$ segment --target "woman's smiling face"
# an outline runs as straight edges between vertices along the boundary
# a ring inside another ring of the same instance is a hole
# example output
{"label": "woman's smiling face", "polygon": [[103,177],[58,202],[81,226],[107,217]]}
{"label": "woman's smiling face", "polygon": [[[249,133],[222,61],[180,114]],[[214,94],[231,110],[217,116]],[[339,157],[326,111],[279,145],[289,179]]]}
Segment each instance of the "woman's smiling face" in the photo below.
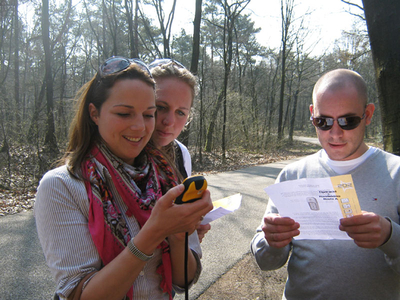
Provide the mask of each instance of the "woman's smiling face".
{"label": "woman's smiling face", "polygon": [[97,125],[101,137],[111,152],[125,162],[132,165],[135,158],[139,155],[150,139],[154,129],[155,123],[155,113],[156,109],[155,102],[155,94],[153,88],[141,80],[135,79],[123,79],[117,81],[109,91],[109,96],[99,110],[91,103],[89,106],[90,117]]}

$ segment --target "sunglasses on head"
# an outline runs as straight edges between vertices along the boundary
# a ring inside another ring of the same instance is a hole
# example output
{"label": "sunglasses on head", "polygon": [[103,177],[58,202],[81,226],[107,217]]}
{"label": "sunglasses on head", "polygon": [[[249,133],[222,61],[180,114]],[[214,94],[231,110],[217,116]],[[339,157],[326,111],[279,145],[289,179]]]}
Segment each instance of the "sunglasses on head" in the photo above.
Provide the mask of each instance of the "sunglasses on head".
{"label": "sunglasses on head", "polygon": [[158,66],[166,65],[170,63],[174,64],[175,65],[179,68],[181,68],[186,69],[184,65],[177,61],[173,59],[169,58],[163,58],[159,59],[155,59],[152,63],[149,64],[149,69],[152,69]]}
{"label": "sunglasses on head", "polygon": [[328,117],[315,117],[311,116],[310,119],[311,120],[313,125],[317,128],[325,131],[330,130],[333,126],[335,120],[337,121],[339,126],[344,130],[351,130],[357,128],[361,122],[361,120],[365,118],[365,113],[361,116],[363,117],[356,116],[340,117],[336,119]]}
{"label": "sunglasses on head", "polygon": [[150,77],[152,77],[151,73],[149,69],[146,64],[139,59],[133,58],[134,59],[129,59],[124,57],[118,56],[114,56],[109,58],[99,67],[99,74],[101,77],[105,77],[109,75],[118,73],[128,68],[131,64],[135,64],[141,69],[147,73]]}

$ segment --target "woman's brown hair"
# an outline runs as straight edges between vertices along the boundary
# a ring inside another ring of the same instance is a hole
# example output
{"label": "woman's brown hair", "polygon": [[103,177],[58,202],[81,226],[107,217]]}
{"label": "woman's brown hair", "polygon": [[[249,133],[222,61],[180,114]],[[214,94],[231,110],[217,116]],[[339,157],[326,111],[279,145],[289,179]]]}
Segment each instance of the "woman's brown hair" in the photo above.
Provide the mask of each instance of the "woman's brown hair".
{"label": "woman's brown hair", "polygon": [[81,177],[81,165],[95,143],[100,141],[100,137],[97,126],[90,117],[89,108],[89,104],[92,103],[100,113],[100,111],[103,104],[109,97],[110,90],[118,80],[129,79],[136,79],[141,80],[150,86],[155,90],[155,82],[150,73],[146,72],[143,68],[135,63],[131,63],[127,68],[122,71],[104,76],[100,76],[99,72],[87,83],[79,90],[76,97],[77,103],[77,107],[75,115],[70,126],[69,141],[66,152],[60,161],[60,164],[66,164],[71,174],[77,177]]}

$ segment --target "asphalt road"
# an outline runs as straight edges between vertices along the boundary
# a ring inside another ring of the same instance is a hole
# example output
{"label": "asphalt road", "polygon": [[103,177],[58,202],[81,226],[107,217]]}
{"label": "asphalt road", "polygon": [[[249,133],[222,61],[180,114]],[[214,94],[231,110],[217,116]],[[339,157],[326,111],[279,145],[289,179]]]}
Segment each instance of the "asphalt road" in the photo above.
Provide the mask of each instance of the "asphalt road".
{"label": "asphalt road", "polygon": [[[203,272],[198,282],[190,291],[190,299],[195,299],[223,274],[244,256],[249,250],[249,244],[257,227],[260,223],[267,204],[267,197],[263,189],[273,183],[280,170],[287,164],[294,160],[251,167],[235,171],[214,174],[206,176],[213,201],[238,193],[242,193],[242,206],[235,212],[211,223],[212,229],[206,236],[202,243],[203,255]],[[55,286],[49,271],[45,263],[44,257],[37,236],[33,212],[25,212],[0,218],[0,300],[30,299],[34,300],[51,299]],[[175,299],[184,299],[184,296],[177,295]]]}
{"label": "asphalt road", "polygon": [[33,212],[29,211],[7,216],[0,217],[0,300],[28,299],[33,300],[52,299],[52,294],[55,288],[55,285],[46,264],[36,231],[36,227]]}
{"label": "asphalt road", "polygon": [[314,144],[319,145],[320,145],[320,143],[318,139],[319,138],[313,137],[293,137],[294,139],[305,142]]}
{"label": "asphalt road", "polygon": [[[203,267],[203,271],[198,282],[190,290],[190,299],[195,299],[222,275],[225,273],[247,254],[250,250],[250,242],[254,235],[256,229],[260,224],[267,205],[267,195],[264,190],[264,188],[274,183],[275,179],[282,168],[287,164],[296,160],[290,160],[275,163],[256,166],[234,171],[214,174],[206,177],[213,201],[238,193],[242,194],[242,200],[241,207],[233,213],[225,216],[211,223],[212,228],[207,234],[202,243],[203,257],[202,261]],[[173,299],[184,299],[184,296],[179,295]]]}

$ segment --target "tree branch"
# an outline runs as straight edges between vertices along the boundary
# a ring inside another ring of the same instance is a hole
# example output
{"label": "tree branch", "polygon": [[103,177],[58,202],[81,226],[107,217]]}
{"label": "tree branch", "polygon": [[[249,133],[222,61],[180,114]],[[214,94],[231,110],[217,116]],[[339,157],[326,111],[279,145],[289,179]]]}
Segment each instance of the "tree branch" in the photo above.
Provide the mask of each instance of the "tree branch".
{"label": "tree branch", "polygon": [[341,2],[342,2],[349,5],[350,6],[356,7],[357,8],[362,11],[362,14],[358,14],[350,12],[350,11],[348,12],[349,14],[357,17],[363,19],[361,20],[365,21],[364,10],[363,6],[361,6],[359,5],[346,0],[341,0]]}

